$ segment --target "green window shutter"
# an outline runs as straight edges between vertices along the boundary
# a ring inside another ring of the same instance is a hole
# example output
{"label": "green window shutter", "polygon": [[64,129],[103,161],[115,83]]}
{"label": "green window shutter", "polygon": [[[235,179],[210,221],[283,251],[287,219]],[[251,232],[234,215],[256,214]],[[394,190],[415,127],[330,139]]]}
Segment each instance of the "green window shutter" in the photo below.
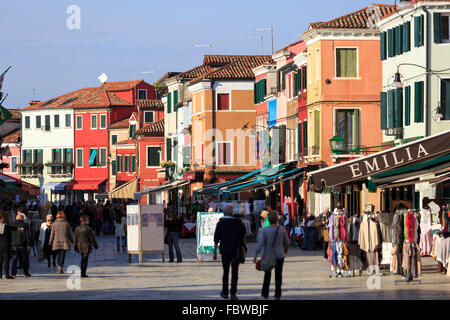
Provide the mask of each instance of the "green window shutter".
{"label": "green window shutter", "polygon": [[389,90],[387,93],[387,129],[394,128],[394,105],[395,101],[394,96],[394,90]]}
{"label": "green window shutter", "polygon": [[403,88],[397,88],[395,91],[395,102],[394,106],[395,110],[394,125],[395,128],[399,128],[403,127]]}
{"label": "green window shutter", "polygon": [[295,71],[294,76],[294,91],[293,96],[296,96],[298,91],[297,82],[297,74]]}
{"label": "green window shutter", "polygon": [[267,79],[263,79],[263,95],[264,93],[263,102],[265,98],[265,97],[267,94]]}
{"label": "green window shutter", "polygon": [[302,69],[303,78],[302,76],[303,85],[302,89],[304,90],[307,89],[307,66],[303,66]]}
{"label": "green window shutter", "polygon": [[389,29],[387,33],[388,39],[387,41],[388,45],[388,57],[394,57],[395,55],[394,44],[395,46],[394,29]]}
{"label": "green window shutter", "polygon": [[410,124],[410,116],[411,98],[411,88],[412,87],[409,86],[405,87],[405,98],[404,96],[405,102],[404,101],[405,110],[405,118],[404,120],[405,126],[409,126]]}
{"label": "green window shutter", "polygon": [[383,130],[387,129],[387,93],[385,92],[381,92],[380,97],[381,111],[380,109],[381,123],[381,129]]}
{"label": "green window shutter", "polygon": [[441,43],[442,39],[441,34],[441,13],[435,12],[434,14],[433,12],[434,36],[434,42],[437,43]]}
{"label": "green window shutter", "polygon": [[116,174],[116,160],[112,160],[111,165],[111,171],[113,176],[117,175]]}
{"label": "green window shutter", "polygon": [[286,84],[286,75],[284,69],[281,73],[282,80],[281,78],[282,86],[282,90],[285,90]]}
{"label": "green window shutter", "polygon": [[414,34],[415,47],[419,47],[423,46],[424,42],[424,24],[423,26],[424,16],[422,15],[420,16],[414,17],[414,28],[415,36]]}
{"label": "green window shutter", "polygon": [[387,34],[386,32],[382,32],[380,35],[380,56],[382,61],[386,60],[387,56],[386,40]]}
{"label": "green window shutter", "polygon": [[256,96],[257,88],[257,82],[255,82],[254,85],[254,104],[257,104],[257,94]]}
{"label": "green window shutter", "polygon": [[401,35],[402,36],[401,32],[401,28],[400,26],[396,26],[394,30],[395,48],[395,55],[401,55],[402,53],[401,49],[402,43]]}
{"label": "green window shutter", "polygon": [[172,151],[171,139],[169,138],[170,139],[166,139],[166,159],[167,161],[171,161],[171,149]]}
{"label": "green window shutter", "polygon": [[307,130],[307,121],[304,121],[303,124],[303,130],[302,134],[303,138],[303,155],[308,155],[308,147]]}
{"label": "green window shutter", "polygon": [[320,145],[320,111],[318,110],[314,110],[314,145],[317,149]]}
{"label": "green window shutter", "polygon": [[409,52],[411,47],[411,22],[407,21],[403,26],[403,34],[402,38],[403,42],[403,52]]}
{"label": "green window shutter", "polygon": [[172,104],[171,93],[170,91],[167,95],[168,107],[168,113],[171,113],[172,111],[171,112],[172,108]]}
{"label": "green window shutter", "polygon": [[260,103],[260,90],[261,84],[260,86],[260,82],[259,80],[256,84],[257,89],[256,94],[256,99],[257,103]]}
{"label": "green window shutter", "polygon": [[174,94],[173,100],[174,98],[173,107],[174,112],[178,111],[177,110],[177,106],[176,106],[178,102],[178,90],[175,90],[173,94]]}
{"label": "green window shutter", "polygon": [[423,110],[424,108],[424,82],[422,81],[420,82],[416,82],[414,88],[414,98],[415,110],[414,119],[415,123],[422,123],[424,120]]}
{"label": "green window shutter", "polygon": [[297,85],[299,93],[300,95],[302,91],[302,79],[301,81],[302,77],[301,69],[300,67],[297,71],[297,80],[298,84]]}

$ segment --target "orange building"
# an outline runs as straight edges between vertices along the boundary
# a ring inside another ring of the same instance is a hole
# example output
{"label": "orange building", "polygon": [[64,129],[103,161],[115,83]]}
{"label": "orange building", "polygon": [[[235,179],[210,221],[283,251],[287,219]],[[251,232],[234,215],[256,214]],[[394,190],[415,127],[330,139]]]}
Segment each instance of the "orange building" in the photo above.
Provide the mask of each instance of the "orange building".
{"label": "orange building", "polygon": [[[307,153],[304,157],[306,163],[327,167],[364,155],[364,147],[380,146],[382,142],[382,132],[379,127],[380,107],[380,94],[382,83],[382,67],[380,57],[380,42],[378,29],[371,27],[369,20],[372,8],[366,8],[327,22],[311,23],[308,31],[301,36],[307,46],[307,77],[308,95],[307,99],[308,147]],[[346,209],[355,213],[360,212],[365,203],[376,204],[377,195],[365,191],[365,186],[350,186],[350,188],[339,188],[318,194],[310,190],[307,206],[311,213],[317,215],[326,207],[334,208],[337,202],[341,202]],[[376,5],[381,16],[388,16],[396,10],[394,5]],[[340,137],[340,148],[332,147],[330,140],[334,137]]]}
{"label": "orange building", "polygon": [[191,167],[194,171],[185,175],[184,178],[192,176],[191,192],[213,182],[221,182],[239,177],[256,169],[255,144],[251,128],[255,125],[256,117],[256,111],[254,103],[254,76],[252,69],[272,59],[269,55],[257,56],[215,55],[206,55],[204,61],[204,65],[208,66],[211,71],[191,81],[188,86],[192,96],[192,138]]}

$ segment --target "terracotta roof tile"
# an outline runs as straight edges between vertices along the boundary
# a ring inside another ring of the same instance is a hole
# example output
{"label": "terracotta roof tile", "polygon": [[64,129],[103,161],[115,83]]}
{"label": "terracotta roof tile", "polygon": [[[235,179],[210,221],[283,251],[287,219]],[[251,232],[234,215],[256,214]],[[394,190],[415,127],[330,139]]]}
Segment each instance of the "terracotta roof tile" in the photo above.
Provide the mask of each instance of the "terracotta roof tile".
{"label": "terracotta roof tile", "polygon": [[132,81],[124,81],[108,82],[104,83],[100,88],[102,88],[107,91],[121,91],[130,90],[145,80],[134,80]]}
{"label": "terracotta roof tile", "polygon": [[158,110],[164,110],[164,105],[161,100],[153,100],[148,99],[144,100],[137,100],[137,105],[139,109],[143,109]]}
{"label": "terracotta roof tile", "polygon": [[136,130],[135,136],[142,135],[157,135],[164,134],[164,119],[162,119],[147,126],[137,131]]}
{"label": "terracotta roof tile", "polygon": [[127,128],[128,128],[129,124],[129,117],[127,117],[112,123],[109,127],[110,129]]}
{"label": "terracotta roof tile", "polygon": [[5,143],[17,143],[21,142],[21,131],[20,129],[16,129],[16,130],[11,132],[4,136],[2,142]]}
{"label": "terracotta roof tile", "polygon": [[19,109],[8,109],[8,111],[12,113],[12,117],[9,119],[7,120],[10,121],[20,121],[21,119],[21,113]]}
{"label": "terracotta roof tile", "polygon": [[[368,7],[357,11],[337,18],[326,22],[319,22],[311,23],[309,29],[368,29],[368,22],[369,18]],[[380,8],[381,18],[385,18],[395,13],[397,9],[397,5],[374,4]]]}
{"label": "terracotta roof tile", "polygon": [[116,95],[107,88],[110,88],[120,92],[119,88],[125,88],[129,82],[126,81],[116,86],[111,82],[109,87],[104,84],[99,87],[93,87],[83,88],[60,96],[55,98],[36,103],[22,109],[23,110],[47,109],[56,108],[87,108],[98,107],[121,106],[131,106],[132,104]]}

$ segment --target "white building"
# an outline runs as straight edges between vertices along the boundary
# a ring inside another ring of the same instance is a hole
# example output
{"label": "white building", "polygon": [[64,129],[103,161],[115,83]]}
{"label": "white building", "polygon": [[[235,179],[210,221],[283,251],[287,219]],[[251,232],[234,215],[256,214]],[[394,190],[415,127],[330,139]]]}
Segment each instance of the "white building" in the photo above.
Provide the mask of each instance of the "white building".
{"label": "white building", "polygon": [[74,113],[73,109],[57,108],[45,108],[45,103],[37,107],[31,104],[29,107],[22,109],[22,146],[21,153],[22,157],[21,170],[21,178],[25,181],[37,185],[41,187],[41,194],[46,195],[48,201],[63,201],[66,203],[71,201],[71,192],[65,190],[65,186],[73,179],[74,145]]}

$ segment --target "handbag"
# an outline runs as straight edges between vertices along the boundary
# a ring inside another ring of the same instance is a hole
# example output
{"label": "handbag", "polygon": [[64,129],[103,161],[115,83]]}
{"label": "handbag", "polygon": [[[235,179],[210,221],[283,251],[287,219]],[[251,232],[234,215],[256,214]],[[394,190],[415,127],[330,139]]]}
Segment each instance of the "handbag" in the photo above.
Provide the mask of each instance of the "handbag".
{"label": "handbag", "polygon": [[273,247],[277,238],[277,237],[279,230],[279,226],[277,226],[277,228],[272,244],[270,248],[265,248],[260,264],[260,270],[265,272],[270,271],[275,267],[276,263],[275,251],[274,251]]}
{"label": "handbag", "polygon": [[322,232],[323,237],[325,242],[329,242],[330,241],[329,234],[329,229],[323,229]]}

